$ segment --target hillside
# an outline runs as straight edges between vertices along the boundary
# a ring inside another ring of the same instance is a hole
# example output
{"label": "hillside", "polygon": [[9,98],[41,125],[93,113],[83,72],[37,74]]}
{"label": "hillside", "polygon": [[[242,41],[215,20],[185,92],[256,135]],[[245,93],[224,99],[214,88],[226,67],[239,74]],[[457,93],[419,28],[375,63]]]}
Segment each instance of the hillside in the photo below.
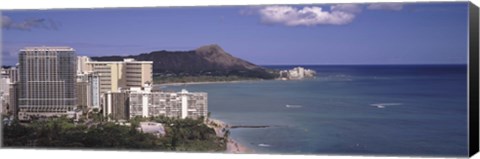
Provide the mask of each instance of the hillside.
{"label": "hillside", "polygon": [[150,52],[137,55],[123,56],[112,56],[92,57],[92,60],[101,61],[120,61],[124,58],[133,58],[140,61],[153,61],[153,72],[155,76],[165,77],[166,76],[174,76],[178,77],[185,76],[235,76],[249,78],[271,79],[276,77],[277,73],[273,70],[261,67],[245,60],[235,57],[223,50],[220,46],[215,44],[203,46],[194,50],[186,51],[166,51],[166,50]]}

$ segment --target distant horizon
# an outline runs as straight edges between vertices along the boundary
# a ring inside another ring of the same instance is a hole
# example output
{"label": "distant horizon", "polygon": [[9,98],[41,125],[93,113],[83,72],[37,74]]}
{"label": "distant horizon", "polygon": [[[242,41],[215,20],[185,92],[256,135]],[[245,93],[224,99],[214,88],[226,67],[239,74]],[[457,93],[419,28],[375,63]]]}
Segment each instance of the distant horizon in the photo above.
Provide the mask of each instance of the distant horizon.
{"label": "distant horizon", "polygon": [[218,44],[227,52],[237,57],[259,65],[293,63],[322,64],[326,63],[345,64],[408,64],[412,63],[433,64],[467,63],[468,23],[468,2],[419,2],[417,3],[356,3],[334,4],[284,5],[193,7],[165,7],[98,9],[26,10],[12,10],[2,11],[2,65],[14,65],[18,60],[18,50],[26,46],[69,46],[75,49],[78,55],[93,56],[121,56],[152,52],[158,50],[189,51],[208,44]]}

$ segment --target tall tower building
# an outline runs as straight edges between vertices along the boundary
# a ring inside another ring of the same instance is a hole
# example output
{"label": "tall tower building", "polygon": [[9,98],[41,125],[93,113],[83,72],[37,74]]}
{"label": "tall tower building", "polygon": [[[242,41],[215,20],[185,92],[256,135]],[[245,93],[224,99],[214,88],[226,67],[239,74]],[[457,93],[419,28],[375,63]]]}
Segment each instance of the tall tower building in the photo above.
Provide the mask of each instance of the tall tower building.
{"label": "tall tower building", "polygon": [[8,107],[7,111],[15,117],[13,118],[19,119],[17,118],[18,116],[18,83],[11,83],[9,87],[9,100]]}
{"label": "tall tower building", "polygon": [[7,114],[8,111],[7,110],[9,99],[9,89],[10,79],[3,69],[0,75],[0,114]]}
{"label": "tall tower building", "polygon": [[153,82],[152,75],[152,69],[153,61],[137,61],[133,59],[129,58],[125,59],[124,60],[126,72],[126,84],[127,88],[134,87],[140,87],[144,86],[145,83],[149,82]]}
{"label": "tall tower building", "polygon": [[28,48],[21,49],[19,55],[19,98],[18,103],[20,120],[27,120],[33,116],[42,117],[60,115],[66,115],[68,111],[73,111],[76,105],[75,89],[77,60],[74,48],[64,47],[26,47]]}
{"label": "tall tower building", "polygon": [[124,59],[124,61],[90,61],[86,62],[87,66],[87,71],[97,72],[99,74],[100,82],[100,93],[106,93],[109,91],[116,91],[120,88],[127,89],[131,87],[140,87],[147,83],[152,83],[152,69],[153,61],[137,61],[133,59]]}
{"label": "tall tower building", "polygon": [[120,88],[125,88],[126,86],[125,71],[125,66],[123,62],[104,62],[90,61],[92,62],[87,62],[88,65],[90,70],[99,74],[100,84],[100,91],[102,94],[107,92],[110,91],[115,91],[119,89]]}
{"label": "tall tower building", "polygon": [[77,91],[77,105],[87,106],[87,108],[95,108],[100,109],[100,81],[98,73],[94,72],[87,72],[83,74],[77,74],[77,83],[76,81]]}

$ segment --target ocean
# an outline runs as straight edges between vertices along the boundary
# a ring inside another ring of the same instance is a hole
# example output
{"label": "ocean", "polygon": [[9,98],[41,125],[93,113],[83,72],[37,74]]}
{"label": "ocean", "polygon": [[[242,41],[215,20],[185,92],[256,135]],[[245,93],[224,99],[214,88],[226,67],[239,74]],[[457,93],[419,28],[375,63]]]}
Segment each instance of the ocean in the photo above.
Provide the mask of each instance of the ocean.
{"label": "ocean", "polygon": [[[423,156],[468,156],[467,127],[467,65],[359,65],[337,66],[301,66],[316,71],[318,76],[314,79],[290,81],[271,80],[230,83],[202,84],[196,84],[181,86],[169,86],[160,88],[166,90],[178,90],[185,88],[190,91],[208,92],[208,108],[211,113],[211,117],[221,120],[231,125],[268,125],[268,128],[239,128],[231,130],[231,137],[257,153],[276,154],[317,154]],[[277,69],[290,69],[296,66],[265,66]]]}

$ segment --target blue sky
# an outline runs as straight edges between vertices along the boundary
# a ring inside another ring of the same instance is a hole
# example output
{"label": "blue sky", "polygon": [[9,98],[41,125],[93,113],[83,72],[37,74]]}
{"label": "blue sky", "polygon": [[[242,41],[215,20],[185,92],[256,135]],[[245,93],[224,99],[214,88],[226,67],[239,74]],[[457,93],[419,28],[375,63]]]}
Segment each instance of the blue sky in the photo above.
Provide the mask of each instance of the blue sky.
{"label": "blue sky", "polygon": [[19,48],[30,46],[69,46],[75,48],[78,55],[94,56],[109,55],[130,55],[160,50],[191,50],[206,44],[218,44],[231,54],[257,64],[265,65],[280,64],[458,64],[467,62],[467,21],[468,5],[464,1],[455,3],[414,3],[344,4],[257,6],[191,7],[151,8],[42,10],[2,11],[2,58],[3,65],[11,65],[16,63]]}

